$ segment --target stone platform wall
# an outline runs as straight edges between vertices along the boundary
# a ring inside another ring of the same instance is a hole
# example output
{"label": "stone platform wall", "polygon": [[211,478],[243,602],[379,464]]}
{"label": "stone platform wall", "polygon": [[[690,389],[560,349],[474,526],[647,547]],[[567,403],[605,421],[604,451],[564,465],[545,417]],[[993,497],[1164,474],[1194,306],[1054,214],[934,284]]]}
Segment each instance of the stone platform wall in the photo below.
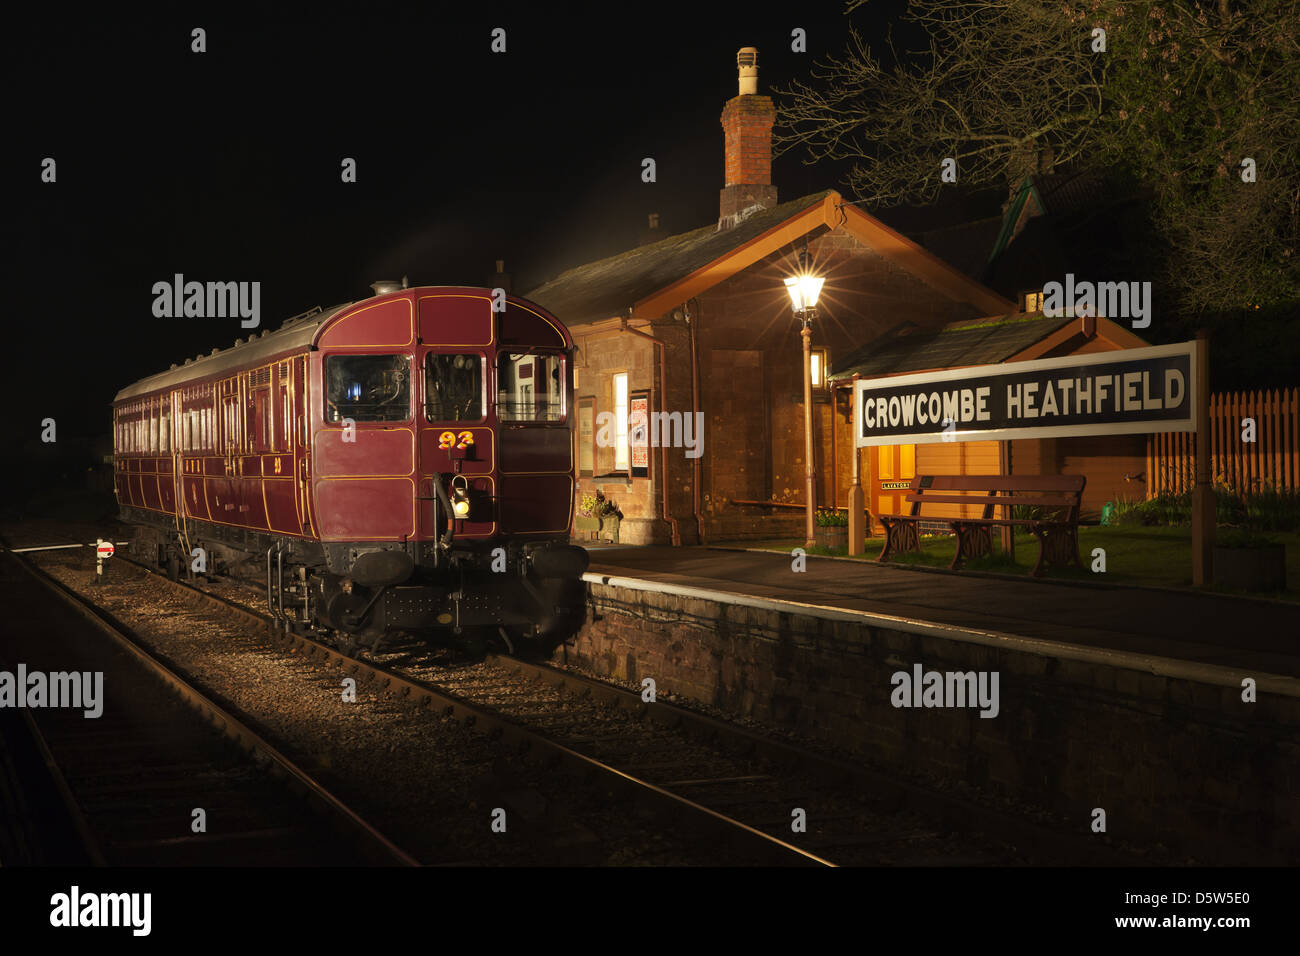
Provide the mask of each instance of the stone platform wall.
{"label": "stone platform wall", "polygon": [[[683,695],[833,743],[873,763],[960,780],[1061,813],[1087,829],[1098,806],[1106,811],[1108,834],[1138,845],[1160,844],[1210,860],[1245,863],[1300,859],[1300,699],[1261,679],[1256,703],[1243,703],[1239,675],[1152,673],[1150,662],[1076,659],[1021,640],[988,643],[908,632],[904,626],[829,619],[603,584],[590,585],[597,614],[568,650],[568,658],[607,675],[636,682],[652,676],[659,691]],[[977,708],[904,708],[891,705],[892,675],[920,663],[926,671],[998,671],[999,713],[982,719]]]}

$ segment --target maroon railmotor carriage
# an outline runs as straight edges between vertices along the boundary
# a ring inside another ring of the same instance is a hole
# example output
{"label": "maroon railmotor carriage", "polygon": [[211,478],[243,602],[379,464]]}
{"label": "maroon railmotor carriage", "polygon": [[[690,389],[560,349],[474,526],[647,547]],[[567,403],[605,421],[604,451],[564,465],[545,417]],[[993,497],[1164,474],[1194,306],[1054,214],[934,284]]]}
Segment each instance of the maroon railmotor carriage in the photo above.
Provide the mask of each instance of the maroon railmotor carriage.
{"label": "maroon railmotor carriage", "polygon": [[586,551],[568,544],[574,498],[572,340],[564,326],[539,306],[509,295],[494,302],[492,289],[458,287],[399,288],[391,282],[372,298],[294,317],[282,325],[124,388],[114,399],[116,492],[124,519],[140,525],[137,548],[172,573],[264,573],[269,610],[285,627],[326,632],[347,645],[375,645],[393,631],[445,637],[464,632],[553,644],[581,622]]}

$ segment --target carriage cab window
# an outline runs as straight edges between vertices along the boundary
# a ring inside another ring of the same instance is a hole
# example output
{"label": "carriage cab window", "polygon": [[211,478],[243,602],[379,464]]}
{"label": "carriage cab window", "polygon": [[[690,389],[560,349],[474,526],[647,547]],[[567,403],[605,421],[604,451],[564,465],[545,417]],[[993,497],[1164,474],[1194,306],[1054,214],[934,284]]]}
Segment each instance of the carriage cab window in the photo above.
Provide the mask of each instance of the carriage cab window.
{"label": "carriage cab window", "polygon": [[346,418],[356,422],[387,422],[408,420],[410,413],[409,355],[330,355],[325,362],[326,394],[325,419],[330,422],[340,422]]}
{"label": "carriage cab window", "polygon": [[483,370],[483,356],[475,354],[444,354],[428,353],[425,362],[425,414],[428,422],[480,421],[484,417]]}
{"label": "carriage cab window", "polygon": [[501,352],[498,357],[497,379],[498,397],[498,418],[503,421],[560,422],[566,420],[564,359],[561,354],[530,351],[526,352]]}

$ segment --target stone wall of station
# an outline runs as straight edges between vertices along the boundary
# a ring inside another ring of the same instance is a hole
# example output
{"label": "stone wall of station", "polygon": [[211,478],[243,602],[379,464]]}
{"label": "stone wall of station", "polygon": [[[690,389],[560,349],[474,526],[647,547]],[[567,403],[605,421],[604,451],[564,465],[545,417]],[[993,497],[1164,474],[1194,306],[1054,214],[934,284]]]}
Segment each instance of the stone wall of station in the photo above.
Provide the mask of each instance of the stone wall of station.
{"label": "stone wall of station", "polygon": [[[1108,834],[1138,845],[1163,843],[1173,851],[1219,862],[1254,863],[1298,858],[1300,851],[1300,818],[1294,801],[1300,785],[1300,699],[1259,690],[1257,703],[1243,703],[1241,689],[1012,648],[916,634],[856,621],[832,620],[640,590],[592,584],[596,614],[568,650],[568,660],[634,684],[652,676],[660,693],[679,694],[835,745],[877,766],[960,781],[1050,810],[1089,828],[1095,807],[1105,809]],[[894,707],[892,675],[920,663],[927,672],[998,672],[998,714],[984,719],[977,708]]]}

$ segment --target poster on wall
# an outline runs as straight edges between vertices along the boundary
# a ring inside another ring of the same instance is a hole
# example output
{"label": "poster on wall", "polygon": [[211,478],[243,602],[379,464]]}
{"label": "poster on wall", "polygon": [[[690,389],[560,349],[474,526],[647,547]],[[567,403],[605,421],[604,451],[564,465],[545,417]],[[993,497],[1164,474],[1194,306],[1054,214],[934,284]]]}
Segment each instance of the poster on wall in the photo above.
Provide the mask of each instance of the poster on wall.
{"label": "poster on wall", "polygon": [[648,475],[649,455],[649,392],[638,392],[631,395],[628,425],[630,450],[631,473],[633,477],[644,477]]}
{"label": "poster on wall", "polygon": [[579,399],[578,412],[578,452],[579,472],[580,476],[592,476],[594,472],[594,397]]}

